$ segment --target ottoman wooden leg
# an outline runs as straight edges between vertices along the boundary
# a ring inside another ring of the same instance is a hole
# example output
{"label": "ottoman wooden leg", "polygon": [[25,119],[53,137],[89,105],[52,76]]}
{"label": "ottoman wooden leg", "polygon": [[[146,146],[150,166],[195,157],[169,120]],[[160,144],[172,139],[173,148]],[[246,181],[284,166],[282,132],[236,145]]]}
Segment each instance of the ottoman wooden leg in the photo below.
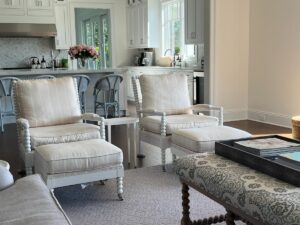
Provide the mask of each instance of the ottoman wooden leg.
{"label": "ottoman wooden leg", "polygon": [[182,183],[182,205],[183,209],[182,214],[181,225],[191,225],[192,223],[190,219],[190,215],[189,208],[190,210],[189,201],[189,188],[187,184]]}
{"label": "ottoman wooden leg", "polygon": [[123,196],[122,198],[123,190],[123,177],[118,177],[117,180],[117,190],[118,196],[121,201],[123,201]]}

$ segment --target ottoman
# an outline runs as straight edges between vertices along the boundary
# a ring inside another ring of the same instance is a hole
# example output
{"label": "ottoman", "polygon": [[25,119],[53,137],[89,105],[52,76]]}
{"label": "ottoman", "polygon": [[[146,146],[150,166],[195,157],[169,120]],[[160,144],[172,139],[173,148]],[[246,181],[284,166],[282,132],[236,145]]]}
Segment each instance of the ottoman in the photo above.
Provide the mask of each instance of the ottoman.
{"label": "ottoman", "polygon": [[184,129],[180,129],[173,132],[171,139],[172,142],[171,147],[172,154],[178,157],[185,156],[183,155],[189,154],[205,152],[214,152],[215,142],[218,141],[247,138],[251,137],[251,134],[242,130],[226,126],[211,126],[207,127]]}
{"label": "ottoman", "polygon": [[92,139],[83,141],[58,144],[43,145],[36,148],[36,152],[34,155],[35,172],[41,174],[41,175],[49,189],[65,186],[103,180],[115,178],[117,179],[117,189],[120,200],[122,199],[124,170],[123,165],[123,155],[122,150],[102,139]]}
{"label": "ottoman", "polygon": [[[189,155],[176,160],[174,165],[176,173],[180,178],[182,186],[183,215],[181,225],[205,225],[220,222],[226,220],[226,224],[235,225],[234,220],[242,220],[253,225],[300,225],[300,188],[294,186],[230,160],[212,153],[199,153],[197,154]],[[224,206],[227,212],[226,216],[221,215],[192,222],[189,215],[189,188],[191,187]]]}

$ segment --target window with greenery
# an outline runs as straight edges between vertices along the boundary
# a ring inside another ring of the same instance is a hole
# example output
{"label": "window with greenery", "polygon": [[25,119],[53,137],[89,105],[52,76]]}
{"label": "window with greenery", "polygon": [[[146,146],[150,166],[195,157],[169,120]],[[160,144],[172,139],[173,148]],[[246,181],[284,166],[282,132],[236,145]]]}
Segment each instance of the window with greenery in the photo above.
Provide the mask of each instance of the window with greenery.
{"label": "window with greenery", "polygon": [[194,56],[194,45],[185,45],[184,42],[184,0],[171,0],[169,1],[162,2],[162,54],[164,54],[166,50],[171,49],[171,54],[174,54],[175,48],[180,48],[180,54],[186,56],[184,57],[189,57]]}

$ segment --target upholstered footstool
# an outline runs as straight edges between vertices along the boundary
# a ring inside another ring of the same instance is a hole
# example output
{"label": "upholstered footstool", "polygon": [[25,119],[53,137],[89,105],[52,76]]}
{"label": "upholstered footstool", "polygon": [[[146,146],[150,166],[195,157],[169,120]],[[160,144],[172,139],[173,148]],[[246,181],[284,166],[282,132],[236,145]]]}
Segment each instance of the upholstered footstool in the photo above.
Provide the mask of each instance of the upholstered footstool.
{"label": "upholstered footstool", "polygon": [[[213,153],[202,153],[185,156],[175,161],[175,171],[179,175],[182,185],[183,215],[181,225],[190,225],[195,224],[199,225],[216,223],[226,220],[226,224],[235,225],[234,220],[240,219],[252,225],[300,225],[300,189],[294,186],[254,170]],[[227,212],[226,216],[222,215],[200,220],[192,223],[189,216],[189,187],[193,188],[224,206]]]}
{"label": "upholstered footstool", "polygon": [[35,172],[41,174],[41,175],[49,189],[70,185],[90,182],[115,178],[117,179],[117,189],[119,198],[122,199],[123,187],[123,179],[124,173],[123,164],[123,155],[122,150],[102,139],[92,139],[83,141],[58,144],[43,145],[36,148],[36,153],[34,154]]}
{"label": "upholstered footstool", "polygon": [[207,127],[184,129],[180,129],[173,132],[171,139],[172,142],[171,147],[172,154],[178,157],[185,156],[183,155],[190,154],[206,152],[214,152],[215,142],[218,141],[247,138],[251,137],[250,133],[232,127],[224,126],[211,126]]}

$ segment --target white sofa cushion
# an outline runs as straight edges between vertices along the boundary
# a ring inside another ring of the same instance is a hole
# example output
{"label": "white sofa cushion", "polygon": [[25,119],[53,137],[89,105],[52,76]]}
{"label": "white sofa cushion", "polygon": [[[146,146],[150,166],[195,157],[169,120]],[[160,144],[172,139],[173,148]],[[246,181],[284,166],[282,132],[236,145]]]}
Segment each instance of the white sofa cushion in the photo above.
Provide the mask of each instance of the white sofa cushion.
{"label": "white sofa cushion", "polygon": [[[182,114],[180,115],[172,115],[166,116],[167,125],[166,126],[168,135],[173,133],[176,130],[180,129],[195,128],[211,126],[217,126],[218,124],[218,118],[210,116],[197,115],[191,114]],[[140,122],[143,129],[147,130],[148,131],[160,134],[161,128],[161,116],[146,116],[148,117],[141,118]]]}
{"label": "white sofa cushion", "polygon": [[24,224],[37,225],[69,225],[71,224],[58,203],[54,196],[51,194],[39,175],[32,175],[17,180],[14,185],[0,192],[0,224],[11,225],[20,225]]}
{"label": "white sofa cushion", "polygon": [[96,139],[100,138],[100,127],[92,124],[82,123],[74,123],[76,124],[59,125],[46,127],[42,127],[30,128],[31,141],[32,149],[34,149],[41,145],[54,144],[72,142],[81,141],[91,139]]}
{"label": "white sofa cushion", "polygon": [[65,124],[78,123],[81,119],[81,113],[77,90],[73,78],[69,77],[65,77],[63,78],[54,79],[20,80],[15,82],[14,87],[15,102],[17,118],[23,118],[28,120],[30,127],[34,127],[49,126]]}
{"label": "white sofa cushion", "polygon": [[226,126],[217,126],[213,127],[205,127],[201,128],[183,129],[174,131],[171,138],[172,142],[173,143],[179,146],[187,149],[193,152],[214,152],[215,146],[215,141],[228,140],[246,138],[251,137],[251,134],[242,130]]}
{"label": "white sofa cushion", "polygon": [[171,114],[177,114],[192,113],[191,108],[190,110],[191,104],[189,95],[187,79],[187,75],[175,74],[170,75],[140,75],[139,79],[142,95],[142,106],[143,110],[155,110],[165,112],[170,115]]}
{"label": "white sofa cushion", "polygon": [[59,144],[46,145],[40,146],[36,149],[35,158],[35,166],[36,172],[40,173],[44,176],[48,174],[56,174],[87,171],[112,166],[118,165],[122,164],[123,160],[123,154],[121,150],[117,147],[102,139],[93,139],[91,140]]}

